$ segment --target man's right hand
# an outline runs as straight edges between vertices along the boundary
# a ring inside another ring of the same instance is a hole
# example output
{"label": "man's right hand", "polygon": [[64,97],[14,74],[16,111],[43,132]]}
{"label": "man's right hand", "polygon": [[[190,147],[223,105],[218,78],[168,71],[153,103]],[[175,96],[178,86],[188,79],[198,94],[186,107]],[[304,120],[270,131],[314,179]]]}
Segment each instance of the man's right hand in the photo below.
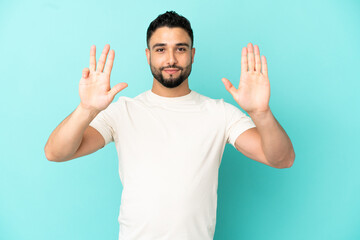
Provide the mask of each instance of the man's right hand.
{"label": "man's right hand", "polygon": [[[99,112],[107,108],[108,106],[113,100],[116,94],[128,86],[128,83],[120,83],[110,88],[110,76],[112,68],[115,55],[114,50],[111,50],[109,54],[110,44],[106,44],[100,57],[96,67],[96,45],[91,46],[90,55],[90,63],[89,68],[84,68],[82,73],[82,77],[79,84],[79,92],[81,101],[80,105],[85,108],[92,111]],[[109,53],[106,65],[105,64],[108,53]]]}

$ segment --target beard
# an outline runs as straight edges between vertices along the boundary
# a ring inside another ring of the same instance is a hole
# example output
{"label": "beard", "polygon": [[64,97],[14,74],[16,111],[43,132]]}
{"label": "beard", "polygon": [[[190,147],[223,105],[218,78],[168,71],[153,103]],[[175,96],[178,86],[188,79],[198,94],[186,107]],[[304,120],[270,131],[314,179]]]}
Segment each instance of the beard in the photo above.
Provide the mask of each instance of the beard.
{"label": "beard", "polygon": [[[166,88],[174,88],[179,86],[183,81],[187,79],[191,72],[192,67],[192,63],[191,63],[185,67],[184,68],[179,66],[174,65],[163,67],[157,68],[153,66],[150,61],[150,66],[153,77]],[[176,79],[171,73],[169,78],[164,78],[162,71],[167,68],[173,68],[177,69],[181,71],[180,75]]]}

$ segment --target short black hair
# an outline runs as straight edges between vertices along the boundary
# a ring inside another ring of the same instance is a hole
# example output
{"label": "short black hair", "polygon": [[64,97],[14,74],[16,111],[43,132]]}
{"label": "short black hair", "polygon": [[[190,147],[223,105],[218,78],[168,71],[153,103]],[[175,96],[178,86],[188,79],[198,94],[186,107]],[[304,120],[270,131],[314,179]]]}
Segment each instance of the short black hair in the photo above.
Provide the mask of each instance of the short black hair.
{"label": "short black hair", "polygon": [[156,19],[151,22],[147,30],[147,45],[149,49],[149,41],[155,30],[161,27],[168,27],[170,28],[179,27],[185,30],[188,34],[191,40],[191,49],[193,46],[193,32],[189,20],[173,11],[167,11],[166,13],[159,15]]}

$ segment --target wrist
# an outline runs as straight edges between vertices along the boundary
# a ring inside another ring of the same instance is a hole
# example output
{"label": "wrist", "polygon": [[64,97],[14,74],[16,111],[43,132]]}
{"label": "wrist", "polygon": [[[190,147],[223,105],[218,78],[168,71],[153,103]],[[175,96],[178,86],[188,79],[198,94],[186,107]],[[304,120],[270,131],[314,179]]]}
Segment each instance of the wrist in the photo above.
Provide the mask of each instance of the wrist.
{"label": "wrist", "polygon": [[90,117],[93,118],[98,114],[101,112],[101,111],[94,108],[89,107],[80,102],[79,106],[78,107],[78,108],[81,113]]}
{"label": "wrist", "polygon": [[260,111],[251,111],[251,112],[249,111],[248,113],[251,118],[262,119],[266,118],[272,115],[272,113],[269,107],[268,109]]}
{"label": "wrist", "polygon": [[269,108],[269,110],[258,112],[260,111],[256,112],[249,113],[250,118],[251,118],[258,129],[263,131],[268,130],[275,124],[276,124],[276,120]]}

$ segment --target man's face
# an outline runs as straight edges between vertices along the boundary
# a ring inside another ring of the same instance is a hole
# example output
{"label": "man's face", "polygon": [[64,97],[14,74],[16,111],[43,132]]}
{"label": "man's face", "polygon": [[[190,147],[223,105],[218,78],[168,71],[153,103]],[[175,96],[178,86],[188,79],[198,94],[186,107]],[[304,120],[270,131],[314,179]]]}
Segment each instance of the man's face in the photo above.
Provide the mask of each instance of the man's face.
{"label": "man's face", "polygon": [[194,59],[195,49],[191,47],[191,40],[189,34],[183,29],[178,27],[174,28],[162,27],[155,30],[149,41],[149,49],[146,49],[146,56],[151,69],[151,71],[155,79],[165,87],[170,88],[174,88],[178,86],[187,79],[190,74]]}

